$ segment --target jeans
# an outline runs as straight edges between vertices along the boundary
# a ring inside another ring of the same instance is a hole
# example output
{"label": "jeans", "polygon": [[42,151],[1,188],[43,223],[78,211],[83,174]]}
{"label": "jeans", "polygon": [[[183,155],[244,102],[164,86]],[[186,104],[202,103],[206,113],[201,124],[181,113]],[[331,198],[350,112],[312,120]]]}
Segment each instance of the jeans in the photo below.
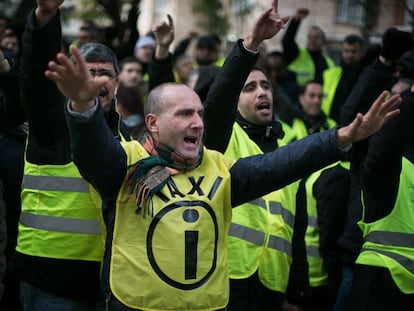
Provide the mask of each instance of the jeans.
{"label": "jeans", "polygon": [[337,298],[334,306],[333,311],[343,311],[348,301],[351,289],[352,284],[353,272],[354,268],[348,265],[344,265],[342,268],[342,280],[340,286],[338,290]]}
{"label": "jeans", "polygon": [[20,284],[20,294],[21,302],[25,311],[96,311],[96,305],[78,301],[58,296],[40,289],[29,284],[30,283],[22,282]]}

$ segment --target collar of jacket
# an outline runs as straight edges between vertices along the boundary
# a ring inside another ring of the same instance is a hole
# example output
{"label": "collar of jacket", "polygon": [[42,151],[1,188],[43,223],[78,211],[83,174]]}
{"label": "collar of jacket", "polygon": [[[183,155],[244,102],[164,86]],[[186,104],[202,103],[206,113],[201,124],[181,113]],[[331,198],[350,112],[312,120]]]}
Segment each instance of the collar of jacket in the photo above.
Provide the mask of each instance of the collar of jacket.
{"label": "collar of jacket", "polygon": [[258,140],[262,140],[268,142],[273,142],[280,138],[283,138],[285,133],[283,132],[281,124],[277,121],[273,120],[269,123],[265,125],[256,125],[250,122],[245,119],[238,113],[236,119],[239,125],[243,128],[250,138],[254,140],[254,141]]}

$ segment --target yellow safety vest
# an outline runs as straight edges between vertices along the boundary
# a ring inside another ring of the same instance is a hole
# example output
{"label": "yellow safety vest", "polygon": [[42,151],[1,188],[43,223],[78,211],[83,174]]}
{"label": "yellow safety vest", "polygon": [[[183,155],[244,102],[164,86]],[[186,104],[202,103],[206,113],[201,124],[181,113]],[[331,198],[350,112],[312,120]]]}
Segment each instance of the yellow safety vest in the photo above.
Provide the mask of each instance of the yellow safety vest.
{"label": "yellow safety vest", "polygon": [[[303,48],[299,48],[299,54],[291,64],[289,64],[288,68],[296,73],[297,77],[297,81],[299,85],[303,86],[307,82],[313,80],[315,75],[315,65],[310,54],[307,50]],[[325,55],[324,54],[324,58],[327,64],[328,68],[335,66],[335,64],[331,58]]]}
{"label": "yellow safety vest", "polygon": [[337,87],[342,76],[342,67],[337,66],[326,69],[323,73],[323,91],[324,97],[322,103],[321,109],[325,114],[326,116],[330,116],[333,102]]}
{"label": "yellow safety vest", "polygon": [[357,259],[356,263],[371,266],[382,267],[388,269],[395,283],[402,292],[406,294],[414,294],[414,221],[414,166],[410,161],[403,157],[398,193],[392,212],[388,215],[374,222],[370,223],[358,222],[363,232],[364,242],[361,252]]}
{"label": "yellow safety vest", "polygon": [[282,129],[284,133],[284,137],[280,139],[278,137],[278,146],[283,146],[288,144],[296,140],[297,139],[296,134],[290,125],[285,122],[284,122],[280,120],[276,120],[282,125]]}
{"label": "yellow safety vest", "polygon": [[61,259],[95,261],[102,262],[103,254],[103,238],[101,234],[103,223],[100,211],[100,204],[95,205],[90,194],[90,186],[81,176],[73,162],[63,165],[36,165],[25,161],[21,198],[22,204],[22,211],[20,217],[18,239],[16,248],[18,252],[32,256]]}
{"label": "yellow safety vest", "polygon": [[[292,261],[291,253],[292,249],[292,239],[296,206],[295,195],[297,188],[297,183],[295,183],[257,199],[233,208],[233,216],[228,239],[228,257],[230,278],[237,279],[243,279],[249,277],[258,270],[258,274],[261,281],[265,286],[274,291],[285,292],[289,277],[290,265]],[[227,157],[235,159],[263,153],[257,145],[253,142],[239,125],[235,122],[229,145],[225,153]]]}
{"label": "yellow safety vest", "polygon": [[[110,285],[112,293],[123,304],[130,308],[146,310],[213,310],[222,308],[228,304],[229,290],[226,244],[227,236],[231,220],[230,168],[234,161],[224,158],[222,154],[205,149],[202,162],[197,168],[191,171],[172,176],[169,181],[153,199],[147,207],[153,215],[148,215],[143,211],[137,215],[135,200],[127,184],[123,184],[117,198],[110,267]],[[144,148],[136,141],[122,143],[126,152],[129,166],[148,156]]]}
{"label": "yellow safety vest", "polygon": [[[304,121],[298,118],[295,118],[293,121],[292,128],[296,135],[297,140],[298,139],[301,139],[309,135],[308,130],[305,125]],[[330,129],[336,126],[336,122],[333,119],[327,118],[328,129]]]}
{"label": "yellow safety vest", "polygon": [[315,172],[308,177],[305,182],[306,198],[306,202],[308,217],[308,224],[305,236],[305,240],[307,252],[307,256],[309,265],[309,282],[311,287],[315,287],[324,285],[328,283],[328,275],[324,267],[322,258],[319,251],[320,246],[319,239],[319,231],[318,222],[317,203],[313,193],[313,188],[314,184],[325,170],[330,169],[338,165],[339,165],[346,169],[350,169],[348,163],[337,162]]}

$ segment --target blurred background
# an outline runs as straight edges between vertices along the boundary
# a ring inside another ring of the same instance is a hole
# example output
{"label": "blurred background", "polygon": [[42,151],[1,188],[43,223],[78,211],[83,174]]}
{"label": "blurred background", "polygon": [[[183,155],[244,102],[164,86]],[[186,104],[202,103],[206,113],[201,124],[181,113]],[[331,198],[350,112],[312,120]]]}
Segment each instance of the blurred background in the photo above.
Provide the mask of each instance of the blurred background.
{"label": "blurred background", "polygon": [[[202,35],[206,33],[213,33],[218,34],[224,43],[224,53],[228,46],[238,38],[244,36],[254,20],[263,9],[269,6],[272,0],[120,0],[65,0],[63,8],[64,33],[69,42],[76,37],[80,26],[84,20],[94,20],[101,29],[112,29],[114,33],[119,33],[118,29],[126,22],[129,9],[134,5],[138,7],[140,12],[137,26],[141,35],[147,33],[153,24],[166,18],[166,13],[171,14],[175,21],[176,33],[176,43],[192,34]],[[339,58],[340,45],[345,35],[351,33],[356,33],[373,43],[379,40],[381,35],[386,28],[392,26],[406,31],[413,32],[414,0],[279,0],[279,15],[293,15],[298,8],[306,8],[310,9],[310,14],[303,22],[296,38],[297,42],[303,46],[306,40],[307,28],[311,25],[318,25],[327,33],[327,52],[335,59]],[[27,13],[35,4],[35,0],[0,0],[0,14],[6,16],[19,33],[22,28]],[[267,42],[268,50],[280,48],[280,41],[282,34]]]}

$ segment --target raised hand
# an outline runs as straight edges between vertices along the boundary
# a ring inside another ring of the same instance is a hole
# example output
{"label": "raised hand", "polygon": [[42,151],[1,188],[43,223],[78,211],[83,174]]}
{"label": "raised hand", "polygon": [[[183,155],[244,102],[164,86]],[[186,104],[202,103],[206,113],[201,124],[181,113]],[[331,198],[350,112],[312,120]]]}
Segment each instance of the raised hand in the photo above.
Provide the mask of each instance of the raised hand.
{"label": "raised hand", "polygon": [[282,29],[283,29],[289,18],[288,16],[280,17],[278,13],[278,0],[273,0],[272,7],[265,11],[259,18],[256,22],[250,34],[246,37],[245,42],[245,46],[249,49],[256,50],[263,40],[272,38],[274,36]]}
{"label": "raised hand", "polygon": [[56,82],[59,89],[65,96],[71,100],[71,106],[74,111],[83,112],[93,107],[95,103],[95,99],[98,95],[102,86],[108,81],[109,77],[105,76],[97,76],[93,77],[89,71],[83,58],[79,50],[75,47],[71,45],[70,51],[75,61],[70,60],[65,54],[61,53],[57,54],[57,62],[53,61],[49,62],[49,69],[45,73],[46,77]]}
{"label": "raised hand", "polygon": [[174,39],[174,25],[172,17],[168,14],[167,13],[168,23],[164,21],[156,25],[152,28],[152,32],[154,33],[157,44],[163,46],[170,46]]}
{"label": "raised hand", "polygon": [[370,136],[379,130],[386,121],[399,114],[398,106],[401,102],[401,98],[399,94],[394,95],[386,100],[389,93],[385,90],[375,101],[369,110],[365,115],[358,114],[352,123],[345,127],[338,129],[337,134],[338,146],[344,147],[354,142],[360,141]]}
{"label": "raised hand", "polygon": [[305,8],[299,8],[296,12],[295,19],[301,20],[302,19],[308,16],[310,12],[309,9]]}
{"label": "raised hand", "polygon": [[46,24],[49,20],[55,16],[59,8],[64,1],[65,0],[36,0],[37,6],[36,10],[35,11],[36,20],[39,27],[40,27]]}

